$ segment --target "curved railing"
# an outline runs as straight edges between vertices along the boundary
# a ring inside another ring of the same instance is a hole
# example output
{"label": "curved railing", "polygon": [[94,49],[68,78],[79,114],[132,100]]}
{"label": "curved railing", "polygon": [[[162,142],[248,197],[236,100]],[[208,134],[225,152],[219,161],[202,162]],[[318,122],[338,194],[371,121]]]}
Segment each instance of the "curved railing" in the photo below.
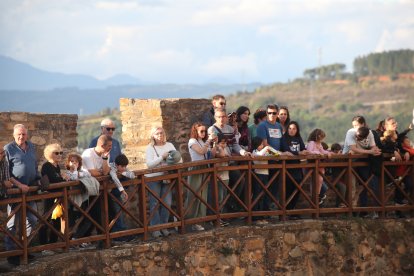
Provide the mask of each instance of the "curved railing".
{"label": "curved railing", "polygon": [[[16,249],[6,252],[4,248],[0,249],[0,257],[20,255],[23,263],[27,263],[29,253],[57,249],[68,251],[70,247],[86,242],[100,241],[106,248],[111,246],[111,240],[121,237],[134,235],[143,240],[147,240],[152,231],[176,227],[179,233],[186,233],[186,226],[210,221],[217,227],[221,219],[244,218],[247,224],[251,224],[255,217],[266,216],[279,216],[280,221],[285,221],[289,215],[300,215],[316,219],[322,214],[339,214],[350,216],[355,212],[377,212],[382,219],[389,212],[414,210],[414,202],[413,191],[406,191],[403,186],[403,177],[410,177],[413,184],[414,176],[414,161],[395,162],[385,161],[380,164],[379,191],[373,191],[370,183],[375,176],[371,173],[365,179],[357,173],[358,169],[369,164],[365,161],[357,161],[369,157],[365,155],[339,155],[327,160],[325,156],[267,157],[253,158],[247,157],[234,157],[186,163],[154,169],[135,171],[137,178],[123,182],[129,197],[127,203],[122,203],[109,192],[115,187],[108,176],[97,178],[100,183],[100,191],[99,196],[90,197],[88,207],[82,208],[71,197],[81,193],[79,181],[66,182],[51,184],[47,191],[38,193],[38,188],[31,186],[29,194],[21,194],[20,189],[8,189],[11,198],[0,202],[2,208],[9,204],[14,205],[10,215],[0,223],[1,238],[7,236],[14,242]],[[335,196],[342,207],[331,206],[336,204],[330,203],[320,206],[316,188],[316,179],[320,174],[331,191],[329,197]],[[169,181],[167,192],[173,192],[173,203],[170,207],[164,202],[165,194],[159,197],[147,184],[159,180]],[[167,208],[170,218],[169,224],[149,225],[153,214],[161,205]],[[41,227],[45,227],[58,236],[57,242],[41,245],[35,241]],[[50,222],[51,213],[59,202],[63,207],[62,224],[61,231],[56,230]],[[189,218],[187,213],[196,200],[207,208],[207,216],[198,218]],[[95,232],[87,237],[72,239],[74,233],[85,221],[94,226]],[[365,188],[371,203],[369,207],[362,207],[355,205],[355,191]],[[27,204],[34,201],[38,203],[46,199],[57,199],[51,208],[42,212],[34,210]],[[129,225],[128,231],[110,232],[122,212]],[[271,210],[256,211],[255,206],[266,196],[277,207]],[[271,169],[275,175],[270,175],[267,183],[263,183],[255,174],[254,169]],[[204,177],[200,188],[196,191],[188,181],[188,176],[201,173]],[[38,223],[29,231],[20,231],[27,228],[26,215],[30,211],[38,218]],[[108,199],[115,201],[122,209],[110,220]],[[231,184],[224,183],[217,174],[224,170],[233,171]],[[13,219],[17,220],[20,230],[13,235],[7,228],[7,222]],[[400,190],[406,205],[394,205],[393,197],[396,190]],[[303,178],[300,182],[295,180],[289,170],[294,168],[303,169]],[[320,168],[336,168],[336,177],[325,176],[320,172]],[[71,224],[69,218],[69,207],[81,214],[79,219]],[[302,201],[293,209],[286,208],[298,192]],[[401,178],[394,180],[394,173],[396,166],[404,166],[404,172]],[[157,204],[151,213],[149,209],[148,198],[150,194],[156,198]],[[290,196],[286,197],[287,179],[296,187]],[[217,201],[219,186],[228,192],[221,202]],[[345,195],[338,190],[337,185],[340,181],[346,186],[347,191]],[[254,199],[252,190],[254,185],[260,185],[261,191]],[[90,212],[94,208],[100,209],[100,218],[93,217]],[[201,195],[201,191],[208,188],[210,195],[206,201]],[[145,173],[164,172],[161,176],[145,177]],[[270,164],[254,164],[253,160],[271,161]],[[221,212],[223,206],[230,206],[234,207],[225,212]],[[187,200],[189,193],[193,194],[193,200]],[[222,166],[222,162],[231,162],[229,166]],[[300,160],[300,163],[291,164],[292,160]],[[277,185],[278,197],[274,192]]]}

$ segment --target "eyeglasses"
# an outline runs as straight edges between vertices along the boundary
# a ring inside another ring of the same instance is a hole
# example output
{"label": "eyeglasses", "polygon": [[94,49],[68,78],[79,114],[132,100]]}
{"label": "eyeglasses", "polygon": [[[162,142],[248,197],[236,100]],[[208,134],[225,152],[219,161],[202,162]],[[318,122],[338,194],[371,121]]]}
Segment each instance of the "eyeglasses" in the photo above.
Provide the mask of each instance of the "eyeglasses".
{"label": "eyeglasses", "polygon": [[206,130],[201,130],[198,132],[202,133],[206,133]]}
{"label": "eyeglasses", "polygon": [[115,131],[115,128],[106,127],[106,130],[109,131]]}
{"label": "eyeglasses", "polygon": [[267,112],[268,115],[277,115],[277,112]]}
{"label": "eyeglasses", "polygon": [[62,150],[61,152],[54,152],[55,155],[63,155],[63,154]]}
{"label": "eyeglasses", "polygon": [[226,102],[220,102],[219,104],[222,106],[226,105]]}

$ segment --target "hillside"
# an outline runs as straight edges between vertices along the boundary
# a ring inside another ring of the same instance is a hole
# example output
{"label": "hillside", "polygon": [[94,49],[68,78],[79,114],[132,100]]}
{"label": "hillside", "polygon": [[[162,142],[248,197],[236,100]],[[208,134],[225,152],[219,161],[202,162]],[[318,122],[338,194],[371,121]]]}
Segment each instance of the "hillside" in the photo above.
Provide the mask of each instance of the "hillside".
{"label": "hillside", "polygon": [[[334,142],[343,142],[346,132],[351,126],[351,118],[356,115],[362,115],[366,117],[370,127],[375,128],[378,121],[389,115],[395,116],[400,124],[399,130],[405,129],[408,125],[412,118],[412,110],[414,106],[414,81],[401,80],[388,83],[377,83],[373,82],[361,84],[337,85],[330,84],[297,82],[286,84],[277,84],[259,88],[252,92],[240,92],[226,96],[228,104],[228,111],[235,111],[239,105],[248,106],[253,114],[258,107],[264,107],[271,102],[280,105],[287,105],[290,111],[291,119],[299,122],[302,136],[305,141],[311,130],[317,127],[323,129],[327,134],[326,142],[330,144]],[[92,115],[79,117],[78,130],[79,147],[85,148],[90,140],[100,132],[99,125],[102,118],[109,116],[117,122],[117,126],[120,126],[120,110],[108,108]],[[121,137],[119,127],[116,133],[117,139]],[[414,130],[409,136],[414,140]],[[254,122],[251,114],[249,122]]]}
{"label": "hillside", "polygon": [[357,84],[339,85],[316,82],[299,81],[286,84],[277,84],[257,89],[251,93],[238,93],[227,97],[229,111],[236,110],[238,106],[244,105],[250,108],[252,114],[258,107],[265,107],[270,103],[288,106],[290,113],[291,119],[299,122],[303,139],[305,140],[312,129],[321,127],[327,134],[326,142],[330,143],[343,141],[347,130],[351,127],[351,118],[356,115],[361,115],[365,116],[370,126],[374,129],[379,121],[389,115],[396,117],[400,130],[406,129],[412,118],[412,111],[414,107],[414,81],[404,80],[398,80],[390,83],[368,82]]}

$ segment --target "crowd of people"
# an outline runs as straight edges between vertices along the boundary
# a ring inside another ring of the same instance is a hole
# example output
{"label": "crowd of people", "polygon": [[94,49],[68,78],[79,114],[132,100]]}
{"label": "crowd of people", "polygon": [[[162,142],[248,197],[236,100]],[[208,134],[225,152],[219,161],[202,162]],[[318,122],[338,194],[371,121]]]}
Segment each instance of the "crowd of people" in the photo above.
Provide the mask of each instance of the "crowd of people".
{"label": "crowd of people", "polygon": [[[390,153],[390,159],[395,161],[408,160],[414,156],[414,150],[407,136],[413,125],[401,133],[397,131],[397,123],[394,118],[388,117],[379,123],[377,129],[369,129],[363,116],[356,116],[351,120],[352,126],[347,132],[343,146],[338,143],[332,144],[330,150],[324,141],[326,134],[322,129],[314,129],[308,136],[306,145],[301,135],[299,123],[291,119],[288,107],[270,104],[264,109],[257,109],[253,115],[253,123],[249,124],[250,111],[249,107],[241,106],[234,112],[226,111],[226,98],[222,95],[214,95],[210,109],[202,115],[202,121],[194,123],[191,127],[188,145],[191,161],[196,161],[229,157],[235,155],[252,157],[254,164],[274,164],[279,161],[275,158],[267,161],[256,157],[267,156],[323,155],[328,159],[335,155],[344,154],[369,154],[368,166],[355,168],[360,179],[368,182],[371,189],[378,195],[381,162],[385,159],[381,153]],[[108,199],[110,220],[120,213],[111,230],[115,232],[126,229],[121,205],[128,200],[128,194],[122,184],[123,180],[135,178],[135,174],[127,168],[129,159],[122,153],[120,142],[113,137],[116,128],[113,120],[105,119],[101,122],[101,133],[91,141],[89,147],[82,154],[70,153],[64,161],[62,146],[56,143],[45,146],[44,156],[47,161],[42,165],[39,174],[35,148],[28,138],[28,130],[23,124],[14,125],[13,136],[15,140],[6,145],[0,145],[0,168],[1,198],[7,197],[6,189],[14,187],[20,189],[22,193],[27,193],[30,186],[46,187],[52,183],[80,180],[84,187],[84,194],[71,196],[73,203],[69,209],[69,226],[73,226],[81,215],[80,208],[86,209],[92,197],[99,195],[99,183],[94,177],[109,175],[115,184]],[[203,217],[212,212],[205,207],[213,202],[211,185],[204,185],[213,181],[208,173],[193,174],[188,177],[188,183],[192,191],[185,189],[186,218],[194,218]],[[278,208],[275,203],[280,196],[278,189],[280,182],[276,168],[256,168],[253,175],[252,198],[256,199],[263,191],[265,195],[255,201],[254,211],[274,210]],[[154,127],[151,131],[145,157],[148,169],[182,162],[181,156],[172,143],[167,141],[165,130],[161,127]],[[150,225],[167,223],[170,218],[170,208],[173,201],[170,180],[160,180],[147,183],[151,191],[149,195]],[[51,221],[54,230],[43,225],[39,232],[39,241],[42,245],[58,241],[58,233],[62,231],[59,210],[60,201],[53,198],[43,200],[44,213],[54,209]],[[405,168],[402,164],[392,171],[395,179],[390,179],[400,185],[402,189],[395,188],[395,204],[402,205],[407,203],[403,193],[412,193],[412,178],[405,173]],[[286,177],[286,198],[290,198],[287,209],[295,209],[300,194],[294,182],[301,183],[305,172],[300,168],[291,168],[287,170],[292,177]],[[229,188],[240,178],[241,172],[237,170],[222,170],[218,171],[218,203],[222,202],[226,196]],[[316,192],[319,196],[319,204],[323,204],[326,199],[327,186],[322,175],[329,173],[320,167],[316,183]],[[78,239],[90,235],[96,226],[90,221],[84,219],[71,238]],[[365,186],[360,194],[355,193],[358,180],[353,178],[353,205],[368,206],[368,194]],[[7,209],[8,215],[16,213],[7,223],[7,229],[14,236],[19,219],[13,218],[20,213],[15,211],[17,204],[10,204]],[[99,203],[90,208],[89,215],[100,224],[101,214]],[[38,219],[32,212],[27,211],[27,234],[36,224]],[[16,245],[9,235],[5,235],[5,250],[13,250]],[[168,228],[151,232],[154,238],[171,235]],[[227,204],[219,204],[221,212],[226,212],[236,208],[229,199]],[[345,181],[339,180],[336,187],[345,198],[347,191]],[[192,230],[201,232],[205,229],[202,224],[192,224]],[[19,256],[13,256],[7,258],[10,264],[19,264]],[[339,175],[339,171],[332,167],[329,172],[334,178]],[[207,165],[192,166],[189,171],[207,168]],[[27,204],[36,212],[38,203],[31,201]],[[114,239],[121,242],[130,240],[134,237],[129,236]],[[163,171],[144,175],[150,177],[162,175]],[[337,207],[345,207],[345,203],[337,198]],[[224,160],[218,164],[224,167],[232,164]],[[240,195],[244,185],[239,185],[235,192]],[[300,159],[290,159],[287,163],[300,163]],[[227,225],[229,221],[220,221],[221,226]],[[269,191],[264,190],[265,184],[269,187]],[[403,216],[402,212],[397,212],[398,216]],[[85,243],[80,246],[91,246]]]}

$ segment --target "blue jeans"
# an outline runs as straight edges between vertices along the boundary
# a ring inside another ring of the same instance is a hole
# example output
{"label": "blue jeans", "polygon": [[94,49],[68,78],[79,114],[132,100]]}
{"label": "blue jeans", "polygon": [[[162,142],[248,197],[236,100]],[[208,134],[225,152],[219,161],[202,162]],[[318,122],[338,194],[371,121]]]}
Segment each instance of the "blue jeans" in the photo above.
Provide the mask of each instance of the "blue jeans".
{"label": "blue jeans", "polygon": [[[358,167],[355,169],[356,171],[363,181],[365,181],[370,177],[371,173],[370,168],[368,167]],[[371,188],[377,197],[379,196],[379,184],[377,176],[374,175],[370,182],[368,183],[370,188]],[[361,207],[366,207],[368,203],[368,190],[364,187],[363,191],[361,193],[359,198]],[[374,198],[373,202],[374,206],[379,206],[379,204]]]}
{"label": "blue jeans", "polygon": [[[109,208],[110,220],[111,220],[115,217],[117,213],[121,211],[121,209],[120,205],[113,200],[109,198]],[[126,228],[123,217],[122,211],[119,217],[113,226],[111,230],[111,232],[116,232],[121,231],[126,229]],[[117,189],[119,188],[115,188],[110,192],[122,203],[123,201],[121,197],[121,192]]]}
{"label": "blue jeans", "polygon": [[[14,235],[15,235],[16,231],[16,224],[19,225],[20,223],[21,215],[20,211],[18,211],[13,218],[10,219],[7,223],[7,227],[10,232]],[[32,213],[28,211],[27,212],[27,226],[25,230],[34,228],[37,222],[37,217]],[[5,247],[6,251],[9,251],[17,248],[14,242],[10,237],[6,235],[5,238]],[[29,206],[36,211],[37,211],[37,205],[35,201],[34,201],[27,202],[28,207]],[[15,204],[14,204],[10,205],[8,205],[7,212],[9,216],[11,212],[16,206]],[[18,239],[20,239],[21,235],[20,236],[19,234]]]}
{"label": "blue jeans", "polygon": [[[169,218],[169,212],[167,208],[166,208],[160,203],[151,220],[149,225],[154,225],[167,223]],[[152,182],[148,183],[149,188],[160,198],[169,190],[170,184],[166,184],[161,181],[156,182]],[[153,212],[156,206],[159,201],[150,193],[149,194],[150,215]],[[170,190],[163,200],[166,205],[170,207],[172,202],[172,193]]]}

